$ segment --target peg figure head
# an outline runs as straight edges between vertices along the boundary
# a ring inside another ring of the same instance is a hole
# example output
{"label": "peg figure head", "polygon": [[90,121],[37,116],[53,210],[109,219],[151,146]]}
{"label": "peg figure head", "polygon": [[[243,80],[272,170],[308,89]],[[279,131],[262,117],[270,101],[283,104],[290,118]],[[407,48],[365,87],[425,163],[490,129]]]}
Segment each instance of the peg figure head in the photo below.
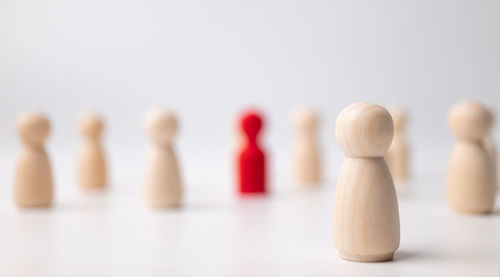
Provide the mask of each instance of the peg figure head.
{"label": "peg figure head", "polygon": [[250,141],[255,141],[257,137],[263,126],[263,122],[262,117],[257,111],[251,111],[244,113],[240,120],[242,132],[243,131],[244,132]]}
{"label": "peg figure head", "polygon": [[318,118],[316,114],[313,110],[307,109],[300,109],[294,113],[293,120],[293,122],[297,129],[300,133],[308,134],[312,134],[316,131],[318,123]]}
{"label": "peg figure head", "polygon": [[448,124],[451,131],[458,139],[469,140],[479,140],[488,135],[492,124],[492,114],[481,104],[471,100],[462,100],[455,104],[450,111],[448,117]]}
{"label": "peg figure head", "polygon": [[79,126],[82,133],[84,135],[87,137],[95,139],[101,136],[102,132],[104,128],[104,123],[102,119],[98,114],[94,113],[85,113],[80,116],[79,121]]}
{"label": "peg figure head", "polygon": [[336,122],[336,135],[338,143],[346,155],[350,157],[368,158],[369,157],[383,157],[391,144],[394,133],[394,128],[392,118],[388,111],[381,106],[370,103],[357,103],[349,106],[342,110],[338,116]]}
{"label": "peg figure head", "polygon": [[171,144],[176,136],[178,127],[178,123],[176,118],[174,114],[169,111],[161,109],[155,109],[149,111],[146,116],[145,121],[145,127],[146,131],[150,137],[155,143],[162,144]]}
{"label": "peg figure head", "polygon": [[403,132],[406,126],[407,119],[407,115],[405,110],[402,107],[398,106],[390,106],[388,109],[393,120],[393,121],[395,132]]}
{"label": "peg figure head", "polygon": [[20,138],[26,145],[35,146],[42,146],[46,140],[49,135],[50,131],[50,123],[47,117],[40,113],[36,112],[29,112],[20,115],[17,120],[16,124],[16,128]]}

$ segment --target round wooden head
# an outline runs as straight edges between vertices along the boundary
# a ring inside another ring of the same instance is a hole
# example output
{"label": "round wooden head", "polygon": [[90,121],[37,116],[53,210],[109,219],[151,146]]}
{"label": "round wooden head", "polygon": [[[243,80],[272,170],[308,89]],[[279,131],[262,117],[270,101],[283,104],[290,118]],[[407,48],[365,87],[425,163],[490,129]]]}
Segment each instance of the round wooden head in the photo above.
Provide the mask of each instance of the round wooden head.
{"label": "round wooden head", "polygon": [[383,157],[391,144],[394,133],[394,128],[392,118],[388,111],[381,106],[370,103],[358,103],[346,107],[338,116],[336,122],[336,136],[339,145],[346,155],[350,157]]}
{"label": "round wooden head", "polygon": [[307,134],[311,134],[315,132],[317,128],[318,122],[318,118],[315,112],[309,109],[302,109],[295,112],[293,118],[293,122],[299,132]]}
{"label": "round wooden head", "polygon": [[394,128],[396,132],[401,132],[405,130],[407,120],[407,116],[406,112],[402,107],[398,106],[392,106],[388,108],[388,110],[393,120]]}
{"label": "round wooden head", "polygon": [[151,138],[155,142],[161,144],[171,144],[176,136],[178,127],[178,123],[176,118],[173,113],[169,111],[161,109],[155,109],[150,111],[146,114],[145,123],[145,128],[147,133]]}
{"label": "round wooden head", "polygon": [[474,140],[479,140],[488,135],[492,124],[492,114],[481,104],[477,102],[469,100],[462,100],[455,104],[450,111],[448,117],[448,124],[451,131],[457,139]]}
{"label": "round wooden head", "polygon": [[46,140],[49,135],[50,131],[50,123],[46,116],[40,113],[36,112],[29,112],[20,115],[17,120],[16,124],[16,128],[19,135],[21,139],[25,144],[35,146],[41,146]]}
{"label": "round wooden head", "polygon": [[263,126],[263,121],[261,115],[256,111],[252,111],[244,114],[241,118],[241,128],[250,140],[255,140],[261,130]]}
{"label": "round wooden head", "polygon": [[104,128],[104,123],[102,119],[98,114],[92,113],[85,113],[80,116],[79,121],[79,127],[82,133],[83,134],[88,137],[92,138],[96,138],[100,137]]}

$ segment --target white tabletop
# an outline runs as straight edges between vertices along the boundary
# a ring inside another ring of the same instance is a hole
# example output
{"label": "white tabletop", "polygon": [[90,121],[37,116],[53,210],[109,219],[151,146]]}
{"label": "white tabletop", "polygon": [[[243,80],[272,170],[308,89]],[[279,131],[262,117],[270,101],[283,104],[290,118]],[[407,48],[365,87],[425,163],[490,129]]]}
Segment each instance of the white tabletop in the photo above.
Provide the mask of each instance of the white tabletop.
{"label": "white tabletop", "polygon": [[381,263],[358,263],[341,260],[338,255],[332,240],[332,219],[334,186],[325,184],[316,189],[304,190],[294,188],[275,190],[267,197],[238,198],[235,194],[200,186],[187,186],[184,208],[171,211],[153,211],[147,208],[138,192],[122,192],[112,189],[104,193],[87,193],[77,190],[60,195],[53,208],[46,210],[28,211],[18,210],[11,202],[0,206],[0,276],[200,276],[204,275],[223,276],[481,276],[497,276],[500,262],[500,215],[498,207],[492,215],[472,216],[453,214],[445,203],[443,177],[417,177],[410,183],[397,186],[401,221],[401,244],[393,261]]}

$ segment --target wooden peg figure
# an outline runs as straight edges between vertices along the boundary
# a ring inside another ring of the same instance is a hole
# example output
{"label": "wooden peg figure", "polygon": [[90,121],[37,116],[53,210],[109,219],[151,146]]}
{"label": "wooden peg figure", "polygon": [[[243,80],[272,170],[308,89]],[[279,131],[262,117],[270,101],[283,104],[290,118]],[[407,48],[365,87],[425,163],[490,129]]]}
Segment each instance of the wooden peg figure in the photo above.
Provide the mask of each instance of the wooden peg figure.
{"label": "wooden peg figure", "polygon": [[317,141],[316,134],[318,122],[318,118],[314,111],[306,109],[303,109],[296,112],[293,119],[296,128],[298,132],[298,137],[293,149],[294,161],[294,168],[295,178],[298,183],[305,185],[311,185],[318,184],[321,180],[321,171],[320,158]]}
{"label": "wooden peg figure", "polygon": [[265,156],[264,152],[259,144],[258,139],[263,123],[262,116],[254,110],[243,115],[240,122],[242,131],[245,137],[244,142],[240,150],[238,157],[239,190],[241,194],[260,193],[266,193],[266,179]]}
{"label": "wooden peg figure", "polygon": [[456,138],[456,142],[452,150],[448,164],[447,181],[447,195],[448,201],[452,209],[457,212],[475,214],[491,212],[494,205],[496,188],[496,179],[492,161],[489,154],[485,148],[483,142],[485,137],[488,136],[491,123],[490,115],[487,109],[482,105],[476,102],[468,100],[464,100],[455,104],[449,112],[448,120],[449,128]]}
{"label": "wooden peg figure", "polygon": [[171,112],[160,109],[149,111],[146,116],[145,123],[145,129],[152,143],[151,147],[148,154],[145,185],[146,189],[146,198],[149,205],[154,208],[172,208],[179,207],[182,202],[182,185],[179,167],[173,145],[174,139],[177,133],[178,125],[176,117]]}
{"label": "wooden peg figure", "polygon": [[495,117],[492,111],[488,109],[489,117],[489,129],[488,134],[487,136],[483,138],[483,144],[486,150],[490,157],[491,162],[492,161],[495,180],[496,185],[498,188],[498,154],[497,147],[493,139],[491,134],[491,130],[493,127],[495,119]]}
{"label": "wooden peg figure", "polygon": [[50,124],[48,119],[42,114],[35,112],[29,112],[21,115],[18,119],[16,125],[17,131],[23,144],[23,148],[19,157],[15,174],[14,194],[16,203],[18,207],[25,208],[46,207],[51,205],[53,197],[53,181],[50,162],[44,147],[44,144],[48,137],[50,132]]}
{"label": "wooden peg figure", "polygon": [[392,117],[394,125],[394,137],[385,158],[389,168],[394,181],[398,181],[405,182],[408,178],[408,147],[407,142],[405,136],[405,132],[407,119],[406,112],[400,107],[391,107],[389,111]]}
{"label": "wooden peg figure", "polygon": [[104,128],[104,125],[103,121],[99,115],[91,113],[87,113],[82,115],[79,120],[79,127],[83,137],[83,143],[80,148],[77,160],[78,179],[81,186],[87,189],[102,189],[107,187],[107,171],[105,154],[102,148],[100,139]]}
{"label": "wooden peg figure", "polygon": [[392,259],[395,251],[399,247],[400,237],[400,227],[397,197],[391,175],[383,157],[390,146],[394,131],[392,119],[388,111],[379,105],[368,103],[358,103],[346,107],[338,116],[336,122],[336,135],[338,143],[346,157],[338,178],[335,195],[334,216],[334,240],[341,257],[347,260],[362,262],[378,262]]}

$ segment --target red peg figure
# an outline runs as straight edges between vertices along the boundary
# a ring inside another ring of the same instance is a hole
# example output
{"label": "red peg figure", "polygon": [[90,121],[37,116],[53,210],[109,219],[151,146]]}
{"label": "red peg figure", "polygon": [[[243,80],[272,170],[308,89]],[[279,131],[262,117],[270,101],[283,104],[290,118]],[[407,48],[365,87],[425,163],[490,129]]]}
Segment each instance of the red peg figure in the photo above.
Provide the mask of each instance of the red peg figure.
{"label": "red peg figure", "polygon": [[241,129],[246,137],[246,139],[240,150],[238,157],[239,188],[240,194],[259,193],[266,193],[265,155],[258,142],[258,135],[262,128],[263,122],[261,115],[254,111],[245,113],[241,119]]}

